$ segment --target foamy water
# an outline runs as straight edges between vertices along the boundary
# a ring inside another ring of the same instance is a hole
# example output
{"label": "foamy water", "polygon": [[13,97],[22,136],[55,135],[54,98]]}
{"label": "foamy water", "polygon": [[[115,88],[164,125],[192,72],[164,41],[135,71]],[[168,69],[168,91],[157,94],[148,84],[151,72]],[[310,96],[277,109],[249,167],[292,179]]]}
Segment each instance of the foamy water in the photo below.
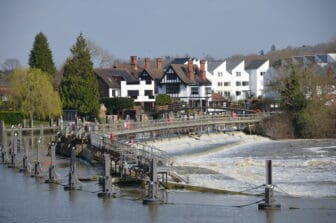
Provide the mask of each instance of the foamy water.
{"label": "foamy water", "polygon": [[[209,135],[204,135],[199,138],[193,138],[187,137],[180,139],[173,139],[156,142],[154,146],[166,151],[174,157],[173,166],[195,167],[195,172],[191,167],[185,175],[188,176],[190,184],[214,188],[224,189],[236,191],[244,191],[252,193],[259,193],[263,191],[262,187],[257,189],[249,190],[265,183],[265,159],[273,159],[273,183],[277,192],[294,196],[327,197],[336,196],[336,140],[301,140],[273,141],[263,137],[246,135],[242,133],[235,133],[234,135],[220,134]],[[196,167],[211,170],[211,172],[202,171],[202,173],[198,173]]]}

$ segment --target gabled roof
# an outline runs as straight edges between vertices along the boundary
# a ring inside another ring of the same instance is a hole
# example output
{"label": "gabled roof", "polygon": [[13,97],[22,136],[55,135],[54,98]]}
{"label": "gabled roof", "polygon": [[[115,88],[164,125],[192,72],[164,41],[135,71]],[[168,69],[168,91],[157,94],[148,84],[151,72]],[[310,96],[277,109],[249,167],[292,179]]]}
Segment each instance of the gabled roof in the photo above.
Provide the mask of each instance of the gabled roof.
{"label": "gabled roof", "polygon": [[261,66],[266,62],[268,61],[264,59],[265,60],[254,60],[252,61],[247,65],[245,67],[246,70],[253,70],[257,69]]}
{"label": "gabled roof", "polygon": [[96,69],[95,72],[110,88],[120,88],[120,80],[124,80],[129,83],[132,83],[137,82],[137,78],[136,80],[133,75],[127,70],[125,69],[112,68],[110,69]]}
{"label": "gabled roof", "polygon": [[163,71],[156,68],[151,68],[147,69],[144,69],[140,75],[140,76],[145,72],[149,74],[153,80],[160,80],[163,76],[164,75]]}
{"label": "gabled roof", "polygon": [[211,85],[211,83],[208,79],[202,80],[200,78],[200,72],[199,68],[195,65],[193,65],[194,70],[195,74],[195,78],[194,80],[190,80],[188,76],[188,65],[180,64],[171,64],[171,66],[172,68],[181,80],[184,83],[190,85]]}
{"label": "gabled roof", "polygon": [[216,60],[211,60],[207,62],[207,65],[208,71],[212,73],[217,67],[221,65],[224,61]]}
{"label": "gabled roof", "polygon": [[227,60],[226,66],[226,70],[231,73],[233,69],[239,65],[243,60],[239,60],[241,59],[237,60]]}

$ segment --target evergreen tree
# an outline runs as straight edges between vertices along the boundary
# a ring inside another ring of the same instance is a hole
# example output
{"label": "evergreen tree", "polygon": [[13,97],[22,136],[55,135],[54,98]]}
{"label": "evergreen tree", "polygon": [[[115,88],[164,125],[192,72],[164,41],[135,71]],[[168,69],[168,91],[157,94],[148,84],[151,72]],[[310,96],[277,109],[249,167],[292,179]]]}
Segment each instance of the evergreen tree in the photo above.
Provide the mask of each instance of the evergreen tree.
{"label": "evergreen tree", "polygon": [[77,39],[76,43],[71,49],[72,57],[68,58],[64,66],[64,71],[62,81],[61,80],[60,93],[61,99],[63,103],[64,108],[71,109],[77,109],[81,115],[91,115],[96,116],[98,112],[99,108],[99,97],[98,82],[93,69],[93,64],[91,61],[89,50],[85,39],[81,33]]}
{"label": "evergreen tree", "polygon": [[32,50],[31,50],[29,58],[29,64],[31,68],[37,68],[43,71],[44,72],[48,73],[49,76],[51,81],[53,81],[55,76],[56,70],[52,57],[52,53],[49,47],[49,45],[46,37],[43,33],[39,32],[35,37],[35,39]]}
{"label": "evergreen tree", "polygon": [[299,72],[297,68],[292,65],[290,65],[287,78],[284,81],[284,88],[280,91],[282,108],[286,111],[291,118],[294,131],[294,135],[297,137],[309,137],[310,135],[309,130],[307,126],[308,117],[306,116],[305,109],[308,105],[308,101],[304,93],[302,92],[299,79]]}

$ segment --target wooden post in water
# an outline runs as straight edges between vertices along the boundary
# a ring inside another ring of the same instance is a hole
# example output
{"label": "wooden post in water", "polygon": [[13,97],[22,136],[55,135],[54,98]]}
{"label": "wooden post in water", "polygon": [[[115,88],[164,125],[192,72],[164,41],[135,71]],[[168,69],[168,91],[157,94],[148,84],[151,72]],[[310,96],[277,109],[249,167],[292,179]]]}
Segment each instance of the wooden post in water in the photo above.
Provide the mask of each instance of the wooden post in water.
{"label": "wooden post in water", "polygon": [[266,160],[266,179],[265,196],[265,200],[264,198],[265,203],[262,203],[258,204],[258,209],[261,210],[277,210],[281,208],[281,204],[279,204],[275,203],[275,199],[273,197],[274,189],[273,191],[274,186],[272,183],[272,160]]}
{"label": "wooden post in water", "polygon": [[115,191],[113,184],[112,186],[111,174],[110,176],[111,166],[111,162],[110,155],[106,153],[104,155],[104,164],[105,168],[104,170],[103,187],[102,192],[98,193],[98,197],[109,197],[116,194]]}
{"label": "wooden post in water", "polygon": [[68,185],[64,186],[64,190],[74,190],[79,189],[81,188],[80,183],[77,177],[76,172],[76,150],[74,146],[71,151],[70,163],[70,167],[68,181]]}

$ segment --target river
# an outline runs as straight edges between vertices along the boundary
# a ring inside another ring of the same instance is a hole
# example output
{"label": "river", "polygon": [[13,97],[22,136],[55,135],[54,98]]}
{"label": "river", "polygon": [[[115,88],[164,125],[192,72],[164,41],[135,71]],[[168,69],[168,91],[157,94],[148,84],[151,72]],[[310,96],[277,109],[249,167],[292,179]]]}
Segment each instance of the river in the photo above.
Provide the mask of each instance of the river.
{"label": "river", "polygon": [[[98,198],[96,192],[101,189],[96,182],[83,182],[83,189],[79,191],[65,191],[61,185],[49,185],[40,180],[0,165],[0,222],[8,223],[13,222],[173,222],[268,222],[335,222],[336,216],[336,140],[302,140],[274,141],[266,139],[252,138],[242,135],[234,136],[218,135],[209,139],[205,136],[188,142],[189,147],[183,147],[183,140],[177,140],[156,143],[159,148],[166,148],[169,154],[176,156],[174,165],[185,169],[185,173],[193,184],[216,188],[240,191],[260,185],[265,182],[265,159],[273,159],[273,183],[277,185],[275,196],[277,202],[283,206],[279,211],[259,211],[255,203],[262,198],[257,196],[227,195],[172,190],[168,192],[168,204],[153,206],[146,206],[142,204],[141,191],[135,188],[120,188],[120,197],[107,199]],[[79,176],[93,176],[101,173],[101,169],[93,167],[82,161],[78,161]],[[57,171],[65,184],[69,164],[67,159],[57,157]],[[44,157],[43,167],[46,172],[49,157]],[[247,192],[254,193],[259,193],[260,188]],[[238,208],[233,206],[252,204]],[[231,140],[218,140],[226,137]],[[238,143],[241,139],[245,143]],[[179,148],[174,144],[181,144]]]}

